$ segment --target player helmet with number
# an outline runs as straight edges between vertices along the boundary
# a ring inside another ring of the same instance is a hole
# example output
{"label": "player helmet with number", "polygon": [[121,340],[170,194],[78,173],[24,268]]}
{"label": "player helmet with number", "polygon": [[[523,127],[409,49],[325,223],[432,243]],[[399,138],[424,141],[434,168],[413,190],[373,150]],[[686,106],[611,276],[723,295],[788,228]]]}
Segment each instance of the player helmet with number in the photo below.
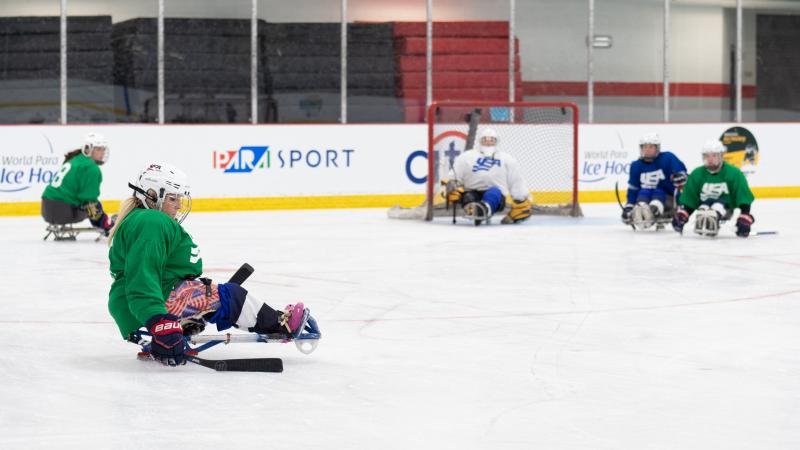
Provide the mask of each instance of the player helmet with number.
{"label": "player helmet with number", "polygon": [[[661,141],[659,135],[656,133],[649,133],[641,136],[639,141],[640,153],[640,159],[646,162],[652,162],[660,153],[660,149]],[[646,146],[655,146],[655,153],[651,155],[651,148]]]}
{"label": "player helmet with number", "polygon": [[724,159],[725,148],[719,140],[711,139],[705,142],[702,148],[702,156],[704,165],[707,170],[712,173],[716,173],[721,169]]}
{"label": "player helmet with number", "polygon": [[185,173],[171,164],[161,162],[148,164],[144,170],[139,174],[134,182],[128,184],[134,191],[134,197],[142,201],[146,208],[164,211],[164,202],[168,197],[173,201],[179,201],[179,206],[174,218],[179,224],[183,221],[191,210],[191,201],[190,188],[188,184],[188,179]]}
{"label": "player helmet with number", "polygon": [[482,128],[479,134],[478,144],[479,150],[482,154],[487,156],[495,153],[498,139],[496,131],[492,128]]}
{"label": "player helmet with number", "polygon": [[95,133],[90,133],[85,135],[84,142],[82,149],[82,153],[87,157],[92,158],[92,155],[95,150],[103,151],[102,156],[98,159],[94,159],[98,165],[102,165],[108,160],[109,150],[107,142],[103,135]]}

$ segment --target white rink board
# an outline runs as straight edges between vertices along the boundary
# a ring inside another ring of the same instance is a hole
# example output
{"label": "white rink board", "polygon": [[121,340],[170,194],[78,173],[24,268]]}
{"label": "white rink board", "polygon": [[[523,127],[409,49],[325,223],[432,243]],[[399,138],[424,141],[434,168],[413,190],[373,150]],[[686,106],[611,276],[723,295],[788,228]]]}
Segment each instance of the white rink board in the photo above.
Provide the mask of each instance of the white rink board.
{"label": "white rink board", "polygon": [[[404,166],[406,157],[415,150],[426,148],[423,127],[411,125],[378,126],[370,125],[276,125],[272,126],[180,125],[109,125],[105,126],[34,126],[4,127],[0,151],[4,169],[21,173],[17,180],[9,178],[0,183],[0,201],[38,201],[48,177],[38,178],[38,173],[53,173],[57,171],[64,153],[80,146],[86,133],[95,132],[104,134],[110,145],[109,162],[102,168],[104,177],[101,198],[120,199],[128,195],[127,183],[150,161],[164,161],[173,163],[189,175],[193,198],[302,196],[404,193],[416,193],[415,185],[406,178]],[[268,160],[263,168],[257,167],[249,172],[225,172],[224,164],[233,161],[246,170],[255,153],[249,147],[267,147],[257,165]],[[231,160],[227,158],[230,151],[236,152]]]}
{"label": "white rink board", "polygon": [[[1,128],[0,155],[0,202],[38,201],[42,191],[60,165],[64,153],[79,146],[86,132],[99,132],[106,136],[111,147],[109,163],[103,167],[104,180],[101,195],[102,199],[120,199],[128,195],[127,182],[148,162],[161,160],[171,162],[189,173],[194,198],[422,194],[427,170],[427,129],[425,125],[333,125],[144,125],[6,126]],[[624,187],[630,162],[638,157],[638,138],[644,133],[659,132],[665,149],[676,153],[690,169],[700,164],[700,148],[706,139],[717,138],[733,124],[671,124],[601,125],[580,125],[579,132],[579,191],[610,191],[618,181]],[[757,139],[760,158],[757,166],[748,167],[750,184],[756,187],[783,187],[800,185],[796,169],[800,164],[796,137],[800,132],[799,124],[743,124]],[[246,170],[242,172],[224,172],[229,169]],[[247,171],[254,161],[256,167]]]}
{"label": "white rink board", "polygon": [[800,123],[781,123],[727,124],[715,123],[711,124],[604,124],[582,125],[579,129],[579,191],[613,190],[617,180],[622,188],[627,181],[630,162],[639,157],[639,137],[647,133],[659,133],[662,143],[662,150],[675,153],[686,165],[689,171],[702,164],[701,151],[704,142],[709,139],[718,139],[728,129],[735,126],[744,127],[753,134],[758,144],[759,160],[757,165],[746,165],[742,168],[747,174],[750,185],[757,187],[783,187],[800,185],[800,177],[796,169],[800,166],[800,150],[797,137],[800,133]]}

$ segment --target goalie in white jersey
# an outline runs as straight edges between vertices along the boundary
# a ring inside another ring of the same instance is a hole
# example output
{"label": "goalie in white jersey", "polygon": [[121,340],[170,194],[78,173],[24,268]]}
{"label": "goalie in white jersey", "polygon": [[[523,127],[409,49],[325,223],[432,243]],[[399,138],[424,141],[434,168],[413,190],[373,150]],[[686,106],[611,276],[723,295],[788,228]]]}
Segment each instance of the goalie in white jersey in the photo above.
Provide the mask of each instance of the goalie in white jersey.
{"label": "goalie in white jersey", "polygon": [[464,152],[456,158],[450,171],[448,180],[442,180],[447,187],[447,201],[454,205],[460,203],[467,219],[475,220],[476,225],[488,220],[494,213],[504,210],[507,195],[513,200],[509,213],[501,220],[503,224],[516,223],[530,218],[532,210],[529,191],[517,161],[512,155],[497,149],[497,135],[493,128],[482,128],[479,137],[477,150]]}

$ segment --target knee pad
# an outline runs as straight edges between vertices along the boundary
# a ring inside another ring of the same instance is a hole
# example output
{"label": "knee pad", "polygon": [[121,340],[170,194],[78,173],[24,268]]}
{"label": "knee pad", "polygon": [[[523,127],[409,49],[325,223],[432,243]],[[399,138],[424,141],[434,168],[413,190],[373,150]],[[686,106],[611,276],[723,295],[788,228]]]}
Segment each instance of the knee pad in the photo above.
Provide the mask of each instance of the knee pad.
{"label": "knee pad", "polygon": [[646,202],[640,202],[635,205],[632,213],[633,223],[636,229],[647,229],[654,225],[655,221],[655,217],[651,208]]}
{"label": "knee pad", "polygon": [[501,210],[504,206],[505,198],[500,189],[496,187],[492,187],[483,193],[482,201],[486,203],[489,206],[490,210],[488,213],[490,216],[496,212]]}
{"label": "knee pad", "polygon": [[658,199],[653,199],[649,204],[652,210],[654,207],[654,211],[655,215],[659,216],[663,215],[665,208],[664,202]]}
{"label": "knee pad", "polygon": [[719,217],[720,220],[724,219],[727,215],[728,211],[724,204],[723,204],[719,202],[716,202],[710,205],[710,209],[718,213]]}

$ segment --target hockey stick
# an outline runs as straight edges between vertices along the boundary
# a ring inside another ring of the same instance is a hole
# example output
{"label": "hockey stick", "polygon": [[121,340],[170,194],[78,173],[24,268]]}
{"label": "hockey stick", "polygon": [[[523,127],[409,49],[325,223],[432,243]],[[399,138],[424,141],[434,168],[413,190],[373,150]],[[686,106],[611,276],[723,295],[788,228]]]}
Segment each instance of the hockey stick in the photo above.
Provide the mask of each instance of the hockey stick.
{"label": "hockey stick", "polygon": [[[673,214],[673,219],[675,218],[677,214],[680,207],[679,204],[679,196],[681,191],[676,187],[675,186],[674,192],[673,203],[674,201]],[[683,234],[683,228],[682,227],[679,233],[681,237]]]}
{"label": "hockey stick", "polygon": [[[279,373],[283,371],[283,364],[281,358],[259,358],[237,359],[211,360],[198,357],[196,351],[192,351],[185,354],[185,361],[218,371],[243,372],[258,372]],[[146,361],[155,361],[148,351],[142,351],[137,356],[138,359]]]}
{"label": "hockey stick", "polygon": [[200,358],[195,355],[186,355],[187,361],[221,372],[225,371],[232,372],[258,372],[279,373],[283,371],[283,361],[279,358],[259,358],[237,359],[211,360]]}
{"label": "hockey stick", "polygon": [[[465,148],[464,151],[469,151],[474,148],[478,125],[482,114],[482,108],[476,108],[471,112],[466,114],[465,120],[468,124],[468,130]],[[458,206],[456,202],[452,202],[453,209],[452,224],[457,224],[457,214]],[[454,171],[451,161],[450,169]],[[448,205],[450,205],[449,200],[446,200]]]}
{"label": "hockey stick", "polygon": [[[620,196],[618,188],[618,181],[616,181],[615,184],[615,191],[616,199],[620,208],[624,213],[624,208],[621,202]],[[630,225],[635,232],[636,228],[632,223],[628,225]]]}
{"label": "hockey stick", "polygon": [[231,283],[236,284],[241,286],[249,277],[254,272],[254,268],[247,263],[244,263],[231,277],[228,282]]}

